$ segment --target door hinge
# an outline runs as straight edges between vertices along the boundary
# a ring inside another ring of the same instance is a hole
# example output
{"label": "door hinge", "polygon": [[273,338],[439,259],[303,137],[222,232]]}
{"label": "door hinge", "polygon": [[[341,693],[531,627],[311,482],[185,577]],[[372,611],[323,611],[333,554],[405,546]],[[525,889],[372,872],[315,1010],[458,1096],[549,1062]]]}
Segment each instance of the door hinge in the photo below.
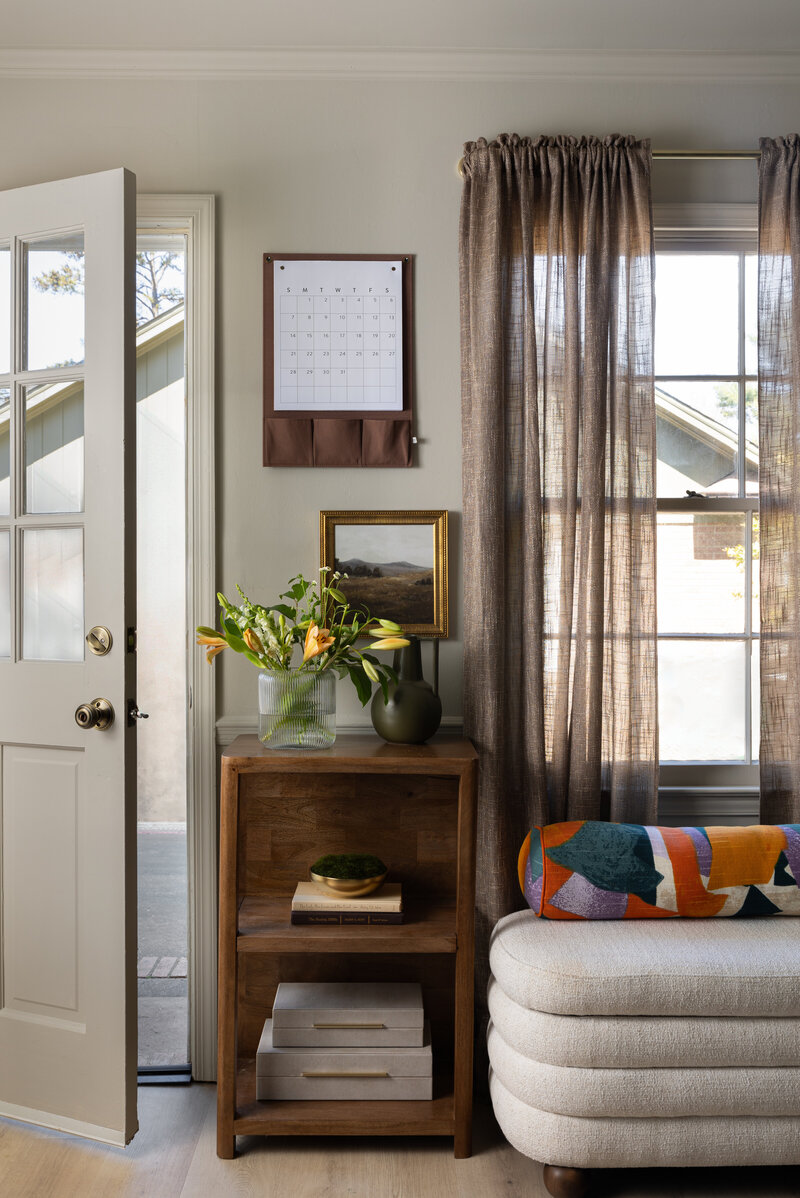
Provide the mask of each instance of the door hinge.
{"label": "door hinge", "polygon": [[137,629],[134,627],[128,627],[127,630],[126,644],[127,648],[127,653],[136,653],[137,647]]}

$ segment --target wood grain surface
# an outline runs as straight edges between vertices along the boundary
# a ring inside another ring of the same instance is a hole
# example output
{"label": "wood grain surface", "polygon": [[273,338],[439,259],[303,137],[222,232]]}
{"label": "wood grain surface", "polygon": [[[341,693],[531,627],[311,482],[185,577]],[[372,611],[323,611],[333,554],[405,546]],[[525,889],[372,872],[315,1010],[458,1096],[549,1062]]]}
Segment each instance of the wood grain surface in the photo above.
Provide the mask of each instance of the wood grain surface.
{"label": "wood grain surface", "polygon": [[[454,1160],[450,1138],[436,1137],[240,1137],[238,1159],[221,1161],[215,1153],[216,1095],[213,1084],[186,1086],[145,1087],[139,1091],[139,1132],[127,1149],[122,1150],[0,1118],[0,1194],[21,1198],[345,1198],[542,1198],[549,1198],[542,1179],[542,1166],[522,1155],[505,1142],[487,1106],[476,1106],[474,1155],[469,1160]],[[596,1198],[797,1198],[797,1168],[651,1169],[596,1171]]]}
{"label": "wood grain surface", "polygon": [[[342,1134],[451,1135],[457,1157],[469,1156],[471,1144],[474,933],[475,804],[476,754],[469,741],[444,735],[423,746],[389,746],[374,736],[344,736],[329,750],[293,754],[264,750],[255,737],[240,737],[223,753],[220,852],[220,992],[218,1153],[225,1160],[235,1152],[237,1135]],[[433,1037],[435,1067],[439,1073],[437,1096],[429,1103],[336,1102],[315,1104],[256,1102],[251,1085],[255,1052],[281,980],[420,981]],[[368,852],[380,856],[389,866],[389,879],[402,881],[406,919],[402,925],[367,927],[292,925],[289,918],[293,890],[317,857],[334,852]]]}

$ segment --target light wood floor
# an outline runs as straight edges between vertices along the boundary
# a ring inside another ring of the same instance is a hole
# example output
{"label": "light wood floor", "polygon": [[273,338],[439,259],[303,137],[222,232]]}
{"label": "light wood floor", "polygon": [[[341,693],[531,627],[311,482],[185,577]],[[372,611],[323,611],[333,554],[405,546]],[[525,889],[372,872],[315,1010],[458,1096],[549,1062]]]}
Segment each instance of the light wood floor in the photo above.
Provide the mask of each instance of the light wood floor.
{"label": "light wood floor", "polygon": [[[488,1110],[477,1109],[474,1156],[466,1161],[453,1160],[451,1142],[444,1139],[283,1139],[239,1138],[239,1156],[233,1161],[219,1161],[215,1154],[215,1087],[207,1085],[142,1088],[139,1092],[140,1131],[126,1151],[0,1119],[0,1195],[4,1198],[501,1198],[548,1198],[541,1179],[541,1168],[505,1144]],[[609,1171],[597,1175],[596,1198],[799,1198],[798,1169],[770,1169]]]}

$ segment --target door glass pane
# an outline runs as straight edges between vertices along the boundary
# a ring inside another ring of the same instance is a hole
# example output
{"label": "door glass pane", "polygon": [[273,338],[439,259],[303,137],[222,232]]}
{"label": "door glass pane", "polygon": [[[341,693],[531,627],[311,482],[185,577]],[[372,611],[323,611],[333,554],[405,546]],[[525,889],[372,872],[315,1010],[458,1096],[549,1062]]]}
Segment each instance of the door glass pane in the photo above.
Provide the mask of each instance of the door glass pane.
{"label": "door glass pane", "polygon": [[83,624],[83,529],[66,528],[62,529],[27,529],[23,535],[23,658],[30,660],[78,661],[84,658]]}
{"label": "door glass pane", "polygon": [[745,758],[745,652],[749,650],[744,642],[659,640],[658,651],[660,756],[662,761],[709,761],[742,762]]}
{"label": "door glass pane", "polygon": [[11,336],[10,297],[10,250],[8,246],[0,246],[0,375],[9,373],[11,366],[10,354]]}
{"label": "door glass pane", "polygon": [[738,294],[739,262],[737,255],[659,253],[657,257],[655,286],[656,304],[655,373],[661,375],[738,374]]}
{"label": "door glass pane", "polygon": [[40,370],[69,365],[83,364],[84,358],[84,240],[82,232],[56,235],[45,239],[23,243],[24,312],[23,321],[23,369]]}
{"label": "door glass pane", "polygon": [[743,633],[745,618],[745,581],[744,566],[745,516],[741,513],[662,513],[658,515],[657,603],[659,631],[665,633]]}
{"label": "door glass pane", "polygon": [[[738,473],[739,385],[735,382],[679,382],[666,379],[657,381],[655,389],[657,428],[657,493],[663,497],[681,497],[689,490],[712,496],[735,496],[739,494]],[[746,452],[746,471],[757,491],[758,466],[756,397],[754,383],[751,395],[749,386],[746,404],[748,414]]]}
{"label": "door glass pane", "polygon": [[10,534],[7,530],[0,530],[0,658],[10,658]]}
{"label": "door glass pane", "polygon": [[83,406],[84,384],[78,380],[54,383],[29,385],[24,388],[25,428],[25,512],[32,513],[74,512],[83,511],[84,489],[84,413]]}
{"label": "door glass pane", "polygon": [[10,512],[10,389],[6,387],[0,387],[0,516],[8,516]]}

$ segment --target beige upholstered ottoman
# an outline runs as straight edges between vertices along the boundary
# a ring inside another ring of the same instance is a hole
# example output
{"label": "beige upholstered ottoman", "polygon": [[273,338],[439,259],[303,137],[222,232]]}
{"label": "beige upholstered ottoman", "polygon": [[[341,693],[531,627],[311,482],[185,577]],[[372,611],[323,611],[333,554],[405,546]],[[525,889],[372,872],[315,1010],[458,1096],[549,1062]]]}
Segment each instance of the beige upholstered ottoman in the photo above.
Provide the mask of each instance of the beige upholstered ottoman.
{"label": "beige upholstered ottoman", "polygon": [[590,1176],[582,1171],[596,1167],[800,1164],[800,919],[782,917],[684,920],[547,921],[526,910],[506,917],[494,929],[490,953],[489,1022],[490,1087],[495,1114],[507,1139],[521,1152],[546,1164],[545,1180],[551,1194],[585,1194]]}

